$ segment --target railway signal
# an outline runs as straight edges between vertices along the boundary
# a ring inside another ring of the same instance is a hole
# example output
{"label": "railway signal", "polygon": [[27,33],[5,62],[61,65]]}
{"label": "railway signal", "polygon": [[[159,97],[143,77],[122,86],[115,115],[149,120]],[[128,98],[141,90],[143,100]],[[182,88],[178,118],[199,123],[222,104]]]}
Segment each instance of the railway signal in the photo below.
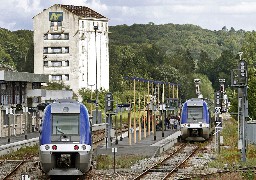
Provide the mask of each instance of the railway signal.
{"label": "railway signal", "polygon": [[111,94],[110,92],[106,94],[105,99],[105,105],[106,111],[113,111],[113,97],[112,92]]}
{"label": "railway signal", "polygon": [[218,91],[216,91],[215,94],[215,107],[220,107],[221,103],[220,101],[221,97],[221,93]]}
{"label": "railway signal", "polygon": [[244,60],[240,60],[239,63],[239,69],[240,71],[239,76],[239,80],[240,84],[245,85],[243,86],[247,85],[247,62]]}
{"label": "railway signal", "polygon": [[248,73],[247,66],[247,62],[244,60],[242,60],[242,56],[243,52],[239,52],[240,60],[238,64],[238,69],[233,69],[231,73],[231,78],[232,86],[234,87],[238,87],[238,114],[239,130],[238,135],[239,133],[238,147],[241,151],[242,156],[241,157],[241,161],[245,162],[246,160],[246,137],[245,139],[246,133],[245,129],[246,127],[246,123],[245,118],[248,117],[248,106],[247,89]]}

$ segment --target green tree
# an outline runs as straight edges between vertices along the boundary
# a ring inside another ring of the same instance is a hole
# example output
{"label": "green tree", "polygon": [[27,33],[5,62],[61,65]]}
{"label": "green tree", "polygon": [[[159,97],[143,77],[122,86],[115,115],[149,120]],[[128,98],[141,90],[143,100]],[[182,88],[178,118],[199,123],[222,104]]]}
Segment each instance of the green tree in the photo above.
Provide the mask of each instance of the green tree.
{"label": "green tree", "polygon": [[70,90],[70,86],[65,85],[64,82],[60,81],[62,82],[51,82],[47,83],[47,86],[43,86],[42,88],[48,90],[64,90],[62,89],[66,90]]}

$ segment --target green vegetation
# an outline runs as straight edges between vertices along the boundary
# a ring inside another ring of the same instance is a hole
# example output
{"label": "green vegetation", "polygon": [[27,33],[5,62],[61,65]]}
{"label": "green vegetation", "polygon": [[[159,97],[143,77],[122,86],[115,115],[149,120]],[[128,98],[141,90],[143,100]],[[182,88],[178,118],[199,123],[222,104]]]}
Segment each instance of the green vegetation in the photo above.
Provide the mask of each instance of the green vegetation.
{"label": "green vegetation", "polygon": [[[116,158],[116,168],[129,168],[134,164],[140,160],[146,158],[145,156],[144,156],[127,155],[120,157]],[[100,155],[96,157],[96,163],[97,161],[96,168],[97,169],[111,169],[113,168],[113,164],[114,160],[112,156],[108,155]]]}
{"label": "green vegetation", "polygon": [[18,150],[19,151],[11,152],[8,154],[0,157],[0,159],[7,160],[9,159],[14,160],[25,160],[35,156],[39,156],[39,149],[38,145],[34,145],[34,146],[23,147]]}
{"label": "green vegetation", "polygon": [[[238,135],[237,130],[238,126],[237,121],[232,118],[226,121],[224,119],[224,127],[221,133],[224,139],[224,146],[221,146],[220,154],[217,156],[216,160],[209,163],[210,168],[211,167],[222,168],[226,167],[232,170],[238,169],[240,167],[254,167],[256,163],[256,149],[255,145],[248,145],[247,150],[247,155],[246,153],[247,158],[245,163],[241,161],[241,153],[239,149],[238,151]],[[249,177],[250,173],[247,174],[244,172],[246,176],[248,175]]]}

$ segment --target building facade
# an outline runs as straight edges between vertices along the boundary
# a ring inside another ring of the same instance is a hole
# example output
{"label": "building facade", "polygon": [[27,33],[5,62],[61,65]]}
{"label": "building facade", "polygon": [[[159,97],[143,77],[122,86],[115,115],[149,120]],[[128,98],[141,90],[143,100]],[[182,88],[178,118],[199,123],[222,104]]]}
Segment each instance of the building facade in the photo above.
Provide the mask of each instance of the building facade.
{"label": "building facade", "polygon": [[85,6],[79,6],[55,4],[37,15],[33,17],[34,39],[34,73],[39,74],[49,74],[49,82],[57,81],[57,82],[61,81],[70,87],[76,94],[80,88],[85,88],[95,90],[97,84],[97,89],[102,88],[108,90],[109,88],[109,54],[108,45],[109,41],[108,36],[108,19],[100,14]]}
{"label": "building facade", "polygon": [[0,137],[13,136],[28,133],[39,127],[40,123],[39,121],[40,119],[36,117],[37,115],[34,109],[37,105],[41,103],[42,99],[45,95],[45,90],[41,88],[41,83],[46,83],[49,81],[47,75],[40,74],[36,74],[24,72],[18,72],[5,68],[0,67]]}

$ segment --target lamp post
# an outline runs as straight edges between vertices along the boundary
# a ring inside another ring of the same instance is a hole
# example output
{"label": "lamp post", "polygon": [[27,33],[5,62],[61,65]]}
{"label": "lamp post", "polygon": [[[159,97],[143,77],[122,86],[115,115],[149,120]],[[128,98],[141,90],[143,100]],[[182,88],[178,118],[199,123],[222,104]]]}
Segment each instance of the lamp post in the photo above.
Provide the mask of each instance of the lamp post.
{"label": "lamp post", "polygon": [[[92,85],[89,84],[87,85],[91,87],[91,91],[90,98],[92,102],[92,87],[96,84],[90,84]],[[91,101],[90,110],[90,114],[92,117],[92,103]]]}
{"label": "lamp post", "polygon": [[25,139],[27,139],[27,130],[28,116],[28,107],[25,107],[24,105],[23,109],[23,113],[25,116],[24,120],[25,118],[25,126],[24,130],[25,134]]}
{"label": "lamp post", "polygon": [[95,50],[96,64],[96,99],[95,103],[96,107],[96,124],[98,124],[98,93],[97,78],[98,80],[97,75],[97,67],[98,69],[97,60],[97,44],[96,37],[96,33],[98,29],[98,25],[96,25],[98,24],[94,25],[95,37]]}

